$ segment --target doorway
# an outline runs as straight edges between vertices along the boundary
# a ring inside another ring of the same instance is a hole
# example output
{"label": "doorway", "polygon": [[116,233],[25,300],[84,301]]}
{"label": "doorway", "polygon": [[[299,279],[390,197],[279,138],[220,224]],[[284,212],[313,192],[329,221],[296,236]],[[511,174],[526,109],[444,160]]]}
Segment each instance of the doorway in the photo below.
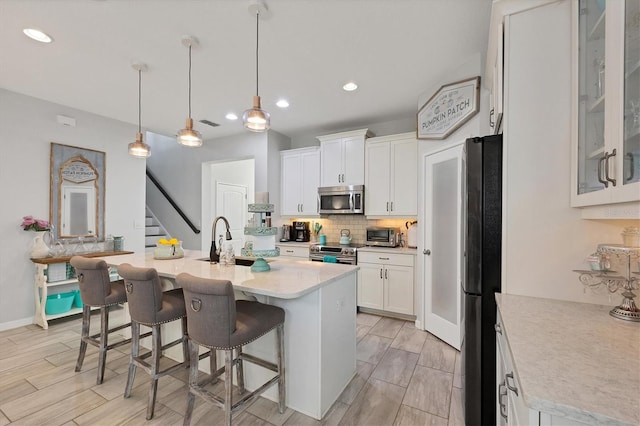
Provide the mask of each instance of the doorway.
{"label": "doorway", "polygon": [[[221,215],[228,219],[232,228],[232,243],[236,251],[236,255],[240,255],[241,239],[244,238],[243,231],[247,218],[247,204],[253,202],[255,191],[255,162],[253,158],[218,162],[202,163],[202,204],[201,221],[202,225],[201,246],[202,251],[208,252],[211,246],[212,228],[214,218]],[[217,230],[224,229],[224,224],[220,223]],[[242,192],[245,187],[246,195]]]}

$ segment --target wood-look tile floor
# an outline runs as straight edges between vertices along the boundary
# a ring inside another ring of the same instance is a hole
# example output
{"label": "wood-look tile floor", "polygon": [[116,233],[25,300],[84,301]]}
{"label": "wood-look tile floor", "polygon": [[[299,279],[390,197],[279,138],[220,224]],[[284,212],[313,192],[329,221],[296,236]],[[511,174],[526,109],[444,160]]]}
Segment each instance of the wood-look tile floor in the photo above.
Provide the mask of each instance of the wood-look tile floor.
{"label": "wood-look tile floor", "polygon": [[[160,379],[154,419],[145,421],[149,379],[147,374],[138,368],[132,396],[127,399],[122,398],[127,376],[129,344],[108,352],[105,379],[102,385],[95,385],[97,370],[97,350],[89,345],[82,372],[74,373],[79,344],[80,318],[53,321],[47,331],[33,325],[0,332],[0,425],[136,425],[140,424],[181,425],[186,406],[188,371],[179,369],[175,374]],[[459,352],[428,333],[415,328],[412,322],[359,313],[357,317],[357,374],[321,422],[290,409],[279,415],[275,402],[260,398],[233,419],[235,425],[287,426],[304,425],[464,425],[462,414]],[[191,425],[222,425],[222,411],[212,405],[197,399]],[[212,387],[213,393],[223,393],[223,386],[219,383]],[[92,330],[99,325],[99,318],[95,314],[92,318]]]}

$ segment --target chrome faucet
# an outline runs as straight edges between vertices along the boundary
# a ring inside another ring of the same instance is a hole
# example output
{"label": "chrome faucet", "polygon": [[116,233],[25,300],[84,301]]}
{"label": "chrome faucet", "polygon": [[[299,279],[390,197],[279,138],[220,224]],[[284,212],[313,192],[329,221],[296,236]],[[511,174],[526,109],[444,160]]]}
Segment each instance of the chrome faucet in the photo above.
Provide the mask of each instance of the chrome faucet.
{"label": "chrome faucet", "polygon": [[219,242],[220,248],[216,248],[216,241],[215,239],[217,223],[221,218],[224,221],[226,229],[225,240],[233,240],[229,229],[230,227],[228,220],[223,216],[219,216],[214,219],[212,227],[212,243],[210,251],[210,262],[215,263],[219,262],[220,256],[219,258],[220,251],[222,247],[223,242],[221,233],[220,238]]}

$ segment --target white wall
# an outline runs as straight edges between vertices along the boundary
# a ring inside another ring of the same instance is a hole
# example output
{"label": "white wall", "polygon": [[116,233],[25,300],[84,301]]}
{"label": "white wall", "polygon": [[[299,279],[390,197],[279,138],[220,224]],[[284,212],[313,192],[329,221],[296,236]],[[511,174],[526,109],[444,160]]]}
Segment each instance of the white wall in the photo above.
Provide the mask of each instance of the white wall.
{"label": "white wall", "polygon": [[504,132],[505,137],[503,263],[503,292],[507,293],[590,303],[618,304],[622,298],[617,294],[610,299],[607,295],[597,296],[588,291],[584,292],[577,273],[572,272],[586,256],[595,251],[598,243],[621,243],[620,233],[623,227],[630,225],[633,221],[615,220],[602,221],[581,219],[580,210],[570,207],[571,68],[570,2],[566,1],[512,15],[506,35],[508,49],[505,54],[506,74]]}
{"label": "white wall", "polygon": [[[0,170],[0,197],[3,201],[0,211],[0,233],[4,242],[0,246],[0,329],[10,328],[31,322],[34,314],[34,278],[35,268],[28,257],[33,234],[20,229],[21,218],[26,215],[49,219],[50,147],[51,142],[104,151],[106,156],[105,230],[107,234],[124,235],[126,250],[144,250],[144,228],[136,228],[134,224],[144,227],[144,201],[145,197],[144,176],[145,161],[131,157],[127,152],[127,144],[135,140],[137,126],[117,121],[45,101],[0,89],[0,156],[2,163]],[[56,115],[66,115],[76,119],[76,127],[63,126],[56,122]]]}

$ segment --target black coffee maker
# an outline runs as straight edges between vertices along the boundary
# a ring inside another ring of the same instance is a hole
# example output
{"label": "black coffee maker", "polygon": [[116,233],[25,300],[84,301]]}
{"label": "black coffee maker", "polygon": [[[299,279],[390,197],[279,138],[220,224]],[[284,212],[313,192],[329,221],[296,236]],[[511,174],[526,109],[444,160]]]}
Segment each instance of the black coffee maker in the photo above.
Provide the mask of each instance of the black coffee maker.
{"label": "black coffee maker", "polygon": [[293,221],[293,234],[295,242],[306,242],[310,241],[310,237],[309,222]]}

